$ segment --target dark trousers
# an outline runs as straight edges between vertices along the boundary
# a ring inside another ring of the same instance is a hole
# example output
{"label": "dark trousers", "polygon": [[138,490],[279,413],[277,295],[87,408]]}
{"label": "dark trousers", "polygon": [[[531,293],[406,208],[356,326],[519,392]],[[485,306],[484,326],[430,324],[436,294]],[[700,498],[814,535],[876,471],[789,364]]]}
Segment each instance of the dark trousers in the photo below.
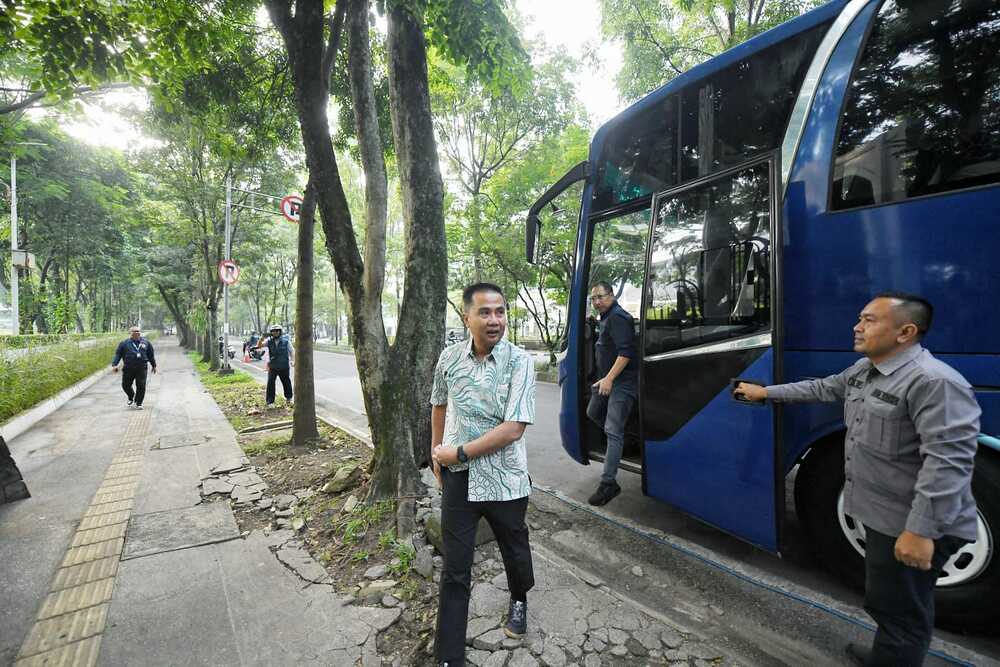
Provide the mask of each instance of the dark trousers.
{"label": "dark trousers", "polygon": [[894,551],[897,538],[880,533],[866,526],[866,574],[865,609],[878,624],[868,666],[917,667],[922,665],[930,644],[934,622],[934,590],[942,568],[949,558],[967,542],[957,537],[945,536],[934,541],[935,546],[931,569],[927,571],[905,565],[896,560]]}
{"label": "dark trousers", "polygon": [[[125,366],[122,370],[122,388],[131,402],[133,399],[136,405],[142,405],[145,396],[147,376],[147,366],[135,367]],[[135,385],[135,390],[132,389],[133,381]]]}
{"label": "dark trousers", "polygon": [[471,577],[477,528],[481,517],[485,517],[497,539],[505,567],[508,585],[512,597],[522,599],[534,584],[533,570],[528,531],[525,520],[528,498],[493,502],[469,502],[468,497],[469,471],[452,472],[445,468],[441,470],[443,483],[441,522],[444,562],[440,583],[439,602],[436,637],[436,655],[438,661],[447,661],[453,665],[464,665],[465,643],[471,587]]}
{"label": "dark trousers", "polygon": [[610,484],[615,482],[618,468],[623,451],[625,428],[637,396],[637,379],[633,377],[624,377],[620,375],[613,383],[610,395],[602,397],[595,387],[588,404],[587,417],[605,431],[607,443],[604,466],[601,478],[601,483]]}
{"label": "dark trousers", "polygon": [[288,368],[280,369],[269,367],[266,388],[266,403],[271,404],[275,401],[276,378],[280,378],[285,399],[290,401],[293,397],[292,386],[292,382],[290,376],[290,372]]}

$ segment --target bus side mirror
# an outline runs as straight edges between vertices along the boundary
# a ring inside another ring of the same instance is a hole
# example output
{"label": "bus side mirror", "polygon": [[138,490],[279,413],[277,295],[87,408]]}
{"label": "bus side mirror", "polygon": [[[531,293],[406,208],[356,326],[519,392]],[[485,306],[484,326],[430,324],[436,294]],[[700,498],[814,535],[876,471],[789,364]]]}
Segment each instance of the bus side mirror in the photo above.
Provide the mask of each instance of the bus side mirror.
{"label": "bus side mirror", "polygon": [[537,259],[537,239],[540,233],[541,221],[536,213],[529,213],[526,223],[525,235],[526,245],[526,259],[529,264],[535,264]]}

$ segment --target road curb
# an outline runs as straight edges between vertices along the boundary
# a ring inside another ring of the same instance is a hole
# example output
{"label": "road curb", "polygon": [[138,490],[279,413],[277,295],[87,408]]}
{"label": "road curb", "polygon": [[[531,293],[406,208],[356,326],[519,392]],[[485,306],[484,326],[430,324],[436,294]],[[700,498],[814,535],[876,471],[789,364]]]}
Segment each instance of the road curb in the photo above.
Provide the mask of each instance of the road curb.
{"label": "road curb", "polygon": [[98,379],[107,373],[107,368],[102,368],[86,378],[48,398],[0,425],[0,435],[9,442],[58,409],[97,382]]}

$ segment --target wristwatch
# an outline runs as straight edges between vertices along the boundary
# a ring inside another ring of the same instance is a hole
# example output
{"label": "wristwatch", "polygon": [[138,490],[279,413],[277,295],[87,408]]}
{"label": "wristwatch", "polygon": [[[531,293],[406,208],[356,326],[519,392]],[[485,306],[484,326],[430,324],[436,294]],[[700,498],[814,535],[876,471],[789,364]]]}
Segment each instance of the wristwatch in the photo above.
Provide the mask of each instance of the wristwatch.
{"label": "wristwatch", "polygon": [[468,455],[465,453],[463,444],[457,447],[457,457],[460,463],[468,463],[469,459]]}

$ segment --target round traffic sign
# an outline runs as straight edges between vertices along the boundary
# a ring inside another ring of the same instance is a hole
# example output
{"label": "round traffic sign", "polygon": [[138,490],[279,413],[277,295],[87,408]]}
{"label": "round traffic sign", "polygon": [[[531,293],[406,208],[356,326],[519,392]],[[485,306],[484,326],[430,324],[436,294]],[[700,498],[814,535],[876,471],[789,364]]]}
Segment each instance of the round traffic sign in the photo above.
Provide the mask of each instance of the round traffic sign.
{"label": "round traffic sign", "polygon": [[238,280],[240,272],[240,268],[234,260],[230,259],[220,260],[218,266],[218,270],[220,279],[225,285],[234,285]]}
{"label": "round traffic sign", "polygon": [[300,213],[303,201],[302,197],[298,195],[288,195],[281,200],[280,205],[282,215],[291,222],[295,223],[299,222]]}

